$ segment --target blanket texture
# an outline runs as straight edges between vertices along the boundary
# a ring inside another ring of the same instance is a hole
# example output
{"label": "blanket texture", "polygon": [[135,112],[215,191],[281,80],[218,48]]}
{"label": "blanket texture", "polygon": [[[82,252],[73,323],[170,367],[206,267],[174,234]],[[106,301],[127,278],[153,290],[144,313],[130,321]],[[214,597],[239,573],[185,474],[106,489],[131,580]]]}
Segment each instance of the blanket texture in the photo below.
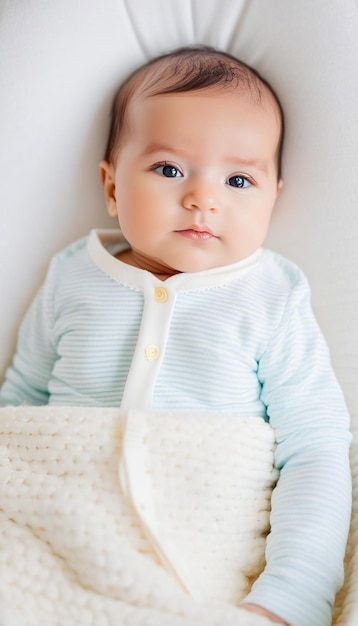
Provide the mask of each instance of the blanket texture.
{"label": "blanket texture", "polygon": [[[0,604],[1,626],[91,626],[264,626],[271,623],[237,607],[264,566],[265,538],[268,532],[271,493],[277,479],[277,473],[273,466],[274,436],[270,426],[257,418],[239,419],[231,415],[175,412],[156,413],[130,412],[122,415],[118,409],[47,407],[0,408],[0,517],[1,545]],[[334,618],[337,625],[357,626],[354,615],[358,602],[357,513],[355,508],[347,554],[347,578],[345,586],[338,598]],[[352,467],[355,480],[358,471],[357,454],[352,454]]]}

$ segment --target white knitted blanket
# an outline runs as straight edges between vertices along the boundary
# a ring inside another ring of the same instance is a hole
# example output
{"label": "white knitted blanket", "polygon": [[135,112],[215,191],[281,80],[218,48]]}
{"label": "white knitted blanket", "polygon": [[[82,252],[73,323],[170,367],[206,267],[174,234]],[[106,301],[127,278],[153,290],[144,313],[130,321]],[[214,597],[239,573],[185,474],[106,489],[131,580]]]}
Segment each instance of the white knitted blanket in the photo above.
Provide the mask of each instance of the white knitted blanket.
{"label": "white knitted blanket", "polygon": [[[264,545],[269,526],[270,496],[277,478],[273,465],[274,439],[271,428],[259,418],[244,419],[225,414],[128,412],[125,416],[117,409],[46,407],[0,408],[0,560],[0,626],[238,626],[267,626],[270,622],[237,607],[264,566]],[[347,563],[348,578],[344,589],[337,601],[336,624],[358,626],[353,614],[357,601],[357,514],[355,510]],[[358,467],[354,456],[353,470],[356,477]]]}

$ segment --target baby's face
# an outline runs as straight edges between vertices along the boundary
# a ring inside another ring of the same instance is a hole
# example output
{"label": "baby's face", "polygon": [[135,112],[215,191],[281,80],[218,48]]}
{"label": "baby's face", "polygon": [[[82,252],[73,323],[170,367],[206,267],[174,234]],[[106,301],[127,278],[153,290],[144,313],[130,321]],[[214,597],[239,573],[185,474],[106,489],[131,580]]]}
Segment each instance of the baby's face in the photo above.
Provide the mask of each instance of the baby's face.
{"label": "baby's face", "polygon": [[208,91],[161,95],[138,100],[130,104],[129,126],[115,166],[102,163],[105,194],[110,215],[117,216],[123,233],[132,249],[125,259],[128,263],[147,269],[164,278],[179,272],[194,272],[230,264],[243,259],[255,251],[264,241],[280,185],[277,179],[276,153],[279,139],[280,127],[278,116],[269,99],[261,105],[253,104],[249,97],[235,93]]}

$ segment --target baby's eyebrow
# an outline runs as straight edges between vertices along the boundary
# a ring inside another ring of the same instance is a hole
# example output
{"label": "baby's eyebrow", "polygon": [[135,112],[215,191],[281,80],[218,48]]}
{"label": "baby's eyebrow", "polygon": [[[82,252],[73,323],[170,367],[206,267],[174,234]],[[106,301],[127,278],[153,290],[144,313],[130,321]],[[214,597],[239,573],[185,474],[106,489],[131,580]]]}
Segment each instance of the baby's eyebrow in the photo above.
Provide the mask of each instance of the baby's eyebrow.
{"label": "baby's eyebrow", "polygon": [[234,165],[242,167],[242,166],[247,167],[252,167],[266,173],[268,169],[268,165],[267,161],[253,158],[238,157],[236,154],[235,156],[224,158],[226,163]]}
{"label": "baby's eyebrow", "polygon": [[188,154],[185,150],[174,148],[166,144],[158,143],[150,143],[144,150],[142,154],[145,156],[149,155],[156,152],[166,152],[179,155],[185,156],[189,155]]}

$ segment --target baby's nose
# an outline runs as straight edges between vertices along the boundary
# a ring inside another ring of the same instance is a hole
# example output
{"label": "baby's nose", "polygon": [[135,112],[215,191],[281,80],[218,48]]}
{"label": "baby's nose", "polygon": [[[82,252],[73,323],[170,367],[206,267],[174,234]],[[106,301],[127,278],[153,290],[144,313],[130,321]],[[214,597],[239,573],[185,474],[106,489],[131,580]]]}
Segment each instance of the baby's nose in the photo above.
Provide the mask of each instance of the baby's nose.
{"label": "baby's nose", "polygon": [[195,180],[190,183],[184,193],[182,203],[184,208],[194,210],[217,212],[219,204],[218,194],[215,186],[204,181]]}

